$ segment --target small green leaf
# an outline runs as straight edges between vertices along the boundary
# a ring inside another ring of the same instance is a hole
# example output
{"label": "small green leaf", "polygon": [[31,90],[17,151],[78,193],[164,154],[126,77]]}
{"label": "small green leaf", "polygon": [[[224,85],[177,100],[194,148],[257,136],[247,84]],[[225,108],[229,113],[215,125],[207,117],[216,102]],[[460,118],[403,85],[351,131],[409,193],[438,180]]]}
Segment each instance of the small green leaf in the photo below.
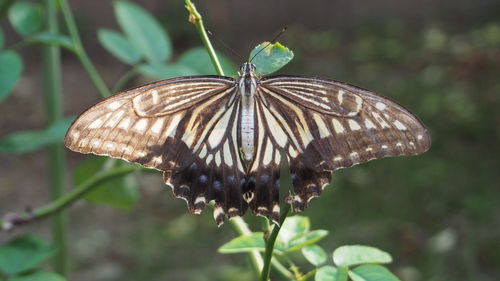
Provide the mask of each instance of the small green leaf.
{"label": "small green leaf", "polygon": [[125,63],[133,65],[137,63],[141,60],[142,56],[138,49],[126,38],[121,34],[115,31],[104,29],[100,29],[98,32],[98,38],[100,42],[106,49],[108,51],[117,58]]}
{"label": "small green leaf", "polygon": [[152,16],[145,10],[138,5],[128,1],[116,1],[114,5],[115,9],[115,14],[119,24],[131,43],[142,53],[149,62],[158,64],[167,61],[171,56],[172,49],[170,40],[164,29],[153,16]]}
{"label": "small green leaf", "polygon": [[349,271],[349,275],[353,281],[400,281],[400,279],[389,271],[386,267],[380,265],[368,264],[366,265],[362,265],[355,268]]}
{"label": "small green leaf", "polygon": [[27,39],[28,42],[32,42],[46,44],[56,45],[67,49],[72,51],[74,50],[74,46],[73,42],[68,36],[60,34],[57,34],[49,32],[41,32],[30,36]]}
{"label": "small green leaf", "polygon": [[325,263],[327,256],[326,252],[320,246],[316,245],[311,245],[304,247],[301,249],[304,256],[309,262],[315,266],[319,266]]}
{"label": "small green leaf", "polygon": [[255,250],[264,251],[265,249],[265,242],[263,238],[263,232],[256,232],[249,235],[245,235],[235,238],[221,246],[218,250],[221,253],[236,253],[247,252]]}
{"label": "small green leaf", "polygon": [[2,29],[1,28],[0,26],[0,50],[3,46],[4,42],[4,34]]}
{"label": "small green leaf", "polygon": [[316,230],[305,233],[302,233],[295,236],[286,244],[286,248],[285,248],[287,252],[290,252],[298,250],[306,246],[314,244],[328,235],[328,231],[326,230]]}
{"label": "small green leaf", "polygon": [[48,258],[55,254],[56,248],[46,243],[37,236],[29,235],[16,238],[5,245],[0,246],[0,271],[8,275],[12,275],[27,271],[35,267]]}
{"label": "small green leaf", "polygon": [[263,75],[269,74],[274,72],[278,70],[284,66],[293,59],[294,53],[286,47],[282,45],[278,42],[271,44],[268,42],[263,42],[257,46],[253,49],[250,55],[251,62],[256,65],[256,72]]}
{"label": "small green leaf", "polygon": [[20,1],[16,1],[10,8],[8,12],[8,17],[12,25],[17,32],[23,37],[32,34],[40,29],[42,25],[42,9],[41,5],[29,2]]}
{"label": "small green leaf", "polygon": [[310,230],[310,222],[308,217],[300,216],[293,216],[287,218],[282,226],[278,235],[277,240],[282,242],[284,244],[288,244],[292,238],[298,234],[304,233]]}
{"label": "small green leaf", "polygon": [[333,260],[336,265],[341,266],[350,266],[367,263],[378,263],[383,264],[392,262],[391,256],[387,253],[383,251],[373,247],[357,245],[351,245],[349,246],[342,246],[336,249],[333,253]]}
{"label": "small green leaf", "polygon": [[37,271],[35,272],[19,276],[17,276],[9,278],[9,281],[66,281],[66,279],[61,276],[57,274],[52,272]]}
{"label": "small green leaf", "polygon": [[27,131],[17,132],[0,139],[0,153],[24,153],[33,151],[53,143],[62,142],[66,132],[74,119],[74,117],[68,117],[57,122],[47,128],[48,129],[37,131]]}
{"label": "small green leaf", "polygon": [[0,52],[0,102],[4,100],[15,86],[22,72],[23,68],[23,63],[22,59],[16,52],[12,51],[6,51],[4,52]]}
{"label": "small green leaf", "polygon": [[162,64],[141,64],[138,69],[140,73],[146,76],[156,79],[163,79],[181,76],[193,75],[197,74],[195,70],[183,64],[177,64],[169,64],[168,65]]}
{"label": "small green leaf", "polygon": [[[196,47],[189,50],[185,52],[179,57],[178,62],[195,70],[197,75],[217,74],[209,55],[205,48],[200,47]],[[219,61],[226,76],[234,76],[237,72],[235,65],[227,58],[219,54],[217,54]]]}
{"label": "small green leaf", "polygon": [[321,267],[316,271],[315,276],[315,281],[347,281],[348,279],[348,269],[344,267],[338,268],[331,266],[328,265],[326,266]]}
{"label": "small green leaf", "polygon": [[[85,198],[88,202],[96,204],[103,204],[112,206],[122,210],[129,210],[134,207],[139,197],[138,184],[133,174],[128,174],[121,177],[117,177],[100,182],[93,190],[85,195]],[[74,181],[76,185],[81,183],[92,177],[97,173],[109,170],[115,167],[126,165],[134,165],[122,161],[101,157],[93,156],[78,166],[74,172]]]}

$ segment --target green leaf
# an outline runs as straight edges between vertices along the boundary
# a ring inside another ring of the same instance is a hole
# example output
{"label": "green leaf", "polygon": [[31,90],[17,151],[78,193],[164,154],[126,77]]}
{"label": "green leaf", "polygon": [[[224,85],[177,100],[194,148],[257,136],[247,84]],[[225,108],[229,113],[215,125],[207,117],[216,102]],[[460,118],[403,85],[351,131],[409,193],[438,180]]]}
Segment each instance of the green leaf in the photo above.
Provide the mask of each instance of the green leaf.
{"label": "green leaf", "polygon": [[67,49],[72,51],[74,50],[74,46],[73,42],[68,36],[60,34],[57,34],[49,32],[41,32],[32,35],[27,38],[27,42],[32,42],[46,44],[56,45]]}
{"label": "green leaf", "polygon": [[298,234],[304,233],[310,230],[310,222],[308,217],[300,216],[293,216],[287,218],[283,224],[278,235],[277,240],[280,241],[284,244],[288,244],[292,238]]}
{"label": "green leaf", "polygon": [[10,8],[8,12],[8,17],[12,25],[17,32],[23,37],[32,34],[37,31],[41,28],[43,19],[42,14],[42,8],[40,4],[36,4],[29,2],[20,1],[16,1]]}
{"label": "green leaf", "polygon": [[236,253],[247,252],[255,250],[264,251],[265,249],[265,242],[263,238],[263,232],[256,232],[249,235],[245,235],[235,238],[221,246],[218,250],[221,253]]}
{"label": "green leaf", "polygon": [[9,278],[9,281],[65,281],[67,280],[63,277],[57,274],[52,272],[37,271],[32,273],[23,275],[21,276],[17,276]]}
{"label": "green leaf", "polygon": [[[103,204],[112,206],[122,210],[129,210],[133,208],[138,200],[139,196],[138,189],[138,184],[133,174],[128,174],[121,177],[115,177],[101,182],[90,192],[85,195],[85,198],[88,202],[96,204]],[[127,165],[134,165],[125,162],[105,157],[92,156],[76,168],[74,172],[74,181],[76,185],[78,185],[100,172],[106,171],[116,167]]]}
{"label": "green leaf", "polygon": [[3,46],[4,42],[4,34],[2,29],[1,28],[0,26],[0,50]]}
{"label": "green leaf", "polygon": [[4,100],[15,86],[22,72],[23,68],[23,63],[22,59],[16,52],[12,51],[6,51],[4,52],[0,52],[0,102]]}
{"label": "green leaf", "polygon": [[326,252],[320,246],[316,245],[310,245],[302,248],[302,253],[307,260],[312,264],[315,266],[320,266],[320,265],[325,263],[327,256]]}
{"label": "green leaf", "polygon": [[[179,57],[178,62],[195,70],[197,75],[217,74],[209,55],[206,49],[201,47],[197,47],[189,50],[185,52]],[[236,66],[227,58],[219,54],[217,54],[219,61],[226,76],[234,76],[237,72]]]}
{"label": "green leaf", "polygon": [[268,42],[263,42],[257,46],[253,49],[250,55],[251,62],[256,65],[256,72],[263,75],[269,74],[274,72],[278,70],[284,66],[293,59],[294,55],[288,48],[282,45],[278,42],[271,44]]}
{"label": "green leaf", "polygon": [[140,51],[150,63],[156,63],[156,64],[164,62],[170,58],[172,50],[170,39],[163,28],[154,17],[138,5],[128,1],[116,1],[114,6],[115,8],[115,14],[119,24],[131,43]]}
{"label": "green leaf", "polygon": [[183,64],[177,64],[179,63],[175,64],[143,64],[139,65],[139,72],[144,75],[156,79],[163,79],[181,76],[193,75],[197,74],[195,70]]}
{"label": "green leaf", "polygon": [[353,281],[400,281],[400,279],[389,271],[386,267],[379,265],[369,264],[367,265],[362,265],[355,268],[349,271],[349,275]]}
{"label": "green leaf", "polygon": [[285,251],[290,252],[298,250],[306,246],[314,244],[328,235],[328,231],[326,230],[316,230],[305,233],[302,233],[295,236],[286,244]]}
{"label": "green leaf", "polygon": [[16,238],[5,245],[0,246],[0,271],[8,275],[12,275],[27,271],[35,267],[48,258],[55,254],[56,248],[46,243],[38,237],[33,235],[27,235]]}
{"label": "green leaf", "polygon": [[33,151],[53,143],[62,142],[66,132],[74,119],[74,117],[68,117],[57,122],[47,128],[48,129],[37,131],[27,131],[17,132],[0,139],[0,153],[24,153]]}
{"label": "green leaf", "polygon": [[111,30],[103,29],[98,30],[98,38],[101,44],[108,51],[117,58],[125,63],[133,65],[137,63],[142,59],[142,55],[136,47],[126,38],[121,34],[117,32]]}
{"label": "green leaf", "polygon": [[320,268],[316,271],[315,276],[315,281],[347,281],[348,279],[348,269],[344,267],[336,268],[337,267],[327,265]]}
{"label": "green leaf", "polygon": [[373,247],[357,245],[351,245],[349,246],[342,246],[336,249],[333,253],[333,260],[336,265],[341,266],[351,266],[366,263],[378,263],[383,264],[392,262],[391,256],[387,253],[383,251]]}

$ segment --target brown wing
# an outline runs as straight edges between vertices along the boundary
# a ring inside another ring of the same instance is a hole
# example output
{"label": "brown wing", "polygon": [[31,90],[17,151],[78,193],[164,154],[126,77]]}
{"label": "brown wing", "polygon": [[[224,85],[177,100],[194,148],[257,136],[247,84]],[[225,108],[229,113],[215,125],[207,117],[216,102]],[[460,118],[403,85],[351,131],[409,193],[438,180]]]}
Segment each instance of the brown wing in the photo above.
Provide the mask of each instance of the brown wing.
{"label": "brown wing", "polygon": [[219,225],[226,214],[230,216],[243,214],[246,209],[246,203],[242,199],[240,181],[243,177],[243,168],[237,152],[235,118],[238,108],[238,97],[233,79],[219,76],[201,76],[176,78],[158,82],[117,94],[98,103],[87,110],[78,117],[67,132],[65,139],[66,146],[74,151],[114,157],[164,171],[164,181],[172,188],[175,195],[186,200],[191,211],[195,213],[200,213],[205,204],[212,200],[216,202],[214,214]]}
{"label": "brown wing", "polygon": [[[369,91],[344,83],[322,79],[291,76],[276,76],[262,79],[258,91],[262,109],[267,128],[265,134],[273,145],[269,149],[265,141],[260,142],[257,151],[263,152],[261,159],[274,155],[279,156],[278,150],[283,148],[289,158],[295,194],[287,199],[298,209],[303,209],[311,198],[319,196],[325,185],[329,183],[332,171],[372,160],[390,156],[413,155],[422,153],[430,148],[431,143],[429,134],[420,120],[406,109],[393,101]],[[279,159],[269,163],[266,169],[273,171],[272,179],[279,177]],[[259,173],[258,165],[254,165],[255,171]]]}

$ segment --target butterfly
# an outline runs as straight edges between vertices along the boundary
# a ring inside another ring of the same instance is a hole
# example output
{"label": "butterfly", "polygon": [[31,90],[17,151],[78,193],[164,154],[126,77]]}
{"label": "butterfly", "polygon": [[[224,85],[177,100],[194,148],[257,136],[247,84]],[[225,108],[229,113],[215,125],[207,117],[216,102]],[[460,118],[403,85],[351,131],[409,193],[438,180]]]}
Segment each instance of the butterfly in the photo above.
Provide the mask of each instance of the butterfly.
{"label": "butterfly", "polygon": [[110,156],[162,171],[164,182],[171,187],[175,196],[184,199],[192,213],[199,214],[210,201],[215,200],[214,218],[218,226],[228,217],[241,216],[250,208],[254,214],[278,221],[280,216],[280,201],[279,197],[281,156],[287,156],[294,190],[285,200],[296,210],[302,211],[312,198],[319,196],[330,180],[333,171],[383,157],[420,154],[430,149],[431,141],[427,129],[417,117],[397,103],[370,91],[345,83],[321,78],[283,75],[262,77],[256,75],[256,66],[249,62],[242,64],[238,78],[222,76],[190,76],[167,79],[118,93],[95,104],[81,114],[70,127],[65,138],[65,146],[76,152]]}

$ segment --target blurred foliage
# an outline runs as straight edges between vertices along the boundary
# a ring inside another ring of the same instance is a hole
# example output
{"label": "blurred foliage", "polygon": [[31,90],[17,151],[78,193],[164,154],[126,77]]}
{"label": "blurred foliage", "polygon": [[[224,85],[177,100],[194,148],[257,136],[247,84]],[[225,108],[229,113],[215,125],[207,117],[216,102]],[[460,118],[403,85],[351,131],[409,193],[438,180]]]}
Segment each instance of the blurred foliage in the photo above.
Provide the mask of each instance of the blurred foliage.
{"label": "blurred foliage", "polygon": [[[280,230],[274,249],[274,258],[278,260],[284,260],[292,271],[296,280],[306,280],[310,278],[314,275],[315,281],[348,281],[348,274],[353,281],[380,281],[384,280],[393,281],[400,280],[384,267],[380,265],[392,262],[391,256],[387,253],[373,247],[356,245],[339,247],[333,253],[331,257],[336,266],[328,265],[324,265],[327,259],[327,253],[316,243],[328,236],[328,231],[324,230],[311,230],[309,218],[302,216],[291,216],[286,219]],[[228,242],[219,248],[219,252],[228,254],[248,252],[254,250],[264,252],[265,246],[264,233],[255,232],[250,235],[243,235]],[[300,250],[303,256],[314,268],[305,274],[303,267],[299,268],[292,260],[291,253]]]}
{"label": "blurred foliage", "polygon": [[13,153],[23,153],[32,152],[51,144],[62,142],[68,128],[74,120],[74,117],[69,117],[53,124],[44,130],[26,131],[22,131],[13,133],[0,139],[0,154]]}
{"label": "blurred foliage", "polygon": [[48,259],[56,253],[56,249],[39,238],[31,235],[26,235],[15,238],[6,244],[0,246],[0,280],[29,281],[64,281],[65,279],[54,273],[42,271],[38,268],[42,262]]}
{"label": "blurred foliage", "polygon": [[22,58],[16,52],[10,51],[0,51],[0,101],[6,98],[16,84],[19,78],[23,68]]}
{"label": "blurred foliage", "polygon": [[[154,79],[162,79],[190,75],[215,74],[215,70],[213,67],[206,49],[202,48],[195,48],[188,50],[178,58],[177,62],[171,63],[169,61],[172,56],[172,44],[169,35],[155,18],[142,8],[132,2],[124,1],[119,1],[114,3],[115,13],[118,23],[126,35],[110,30],[102,29],[98,31],[99,39],[100,43],[112,54],[118,59],[127,64],[135,66],[140,74],[147,76]],[[221,63],[226,75],[233,75],[237,72],[233,63],[223,56],[219,56]]]}
{"label": "blurred foliage", "polygon": [[27,36],[32,34],[39,30],[42,26],[43,16],[42,4],[23,1],[16,1],[10,8],[8,12],[8,17],[12,25],[17,32],[22,36]]}
{"label": "blurred foliage", "polygon": [[[133,208],[138,200],[139,195],[137,179],[133,174],[124,175],[126,176],[113,178],[100,182],[94,187],[92,191],[86,194],[85,198],[88,202],[96,204],[103,204],[115,207],[125,211]],[[77,167],[74,172],[74,183],[76,187],[97,174],[114,169],[112,168],[133,164],[104,157],[91,156],[91,157]]]}

